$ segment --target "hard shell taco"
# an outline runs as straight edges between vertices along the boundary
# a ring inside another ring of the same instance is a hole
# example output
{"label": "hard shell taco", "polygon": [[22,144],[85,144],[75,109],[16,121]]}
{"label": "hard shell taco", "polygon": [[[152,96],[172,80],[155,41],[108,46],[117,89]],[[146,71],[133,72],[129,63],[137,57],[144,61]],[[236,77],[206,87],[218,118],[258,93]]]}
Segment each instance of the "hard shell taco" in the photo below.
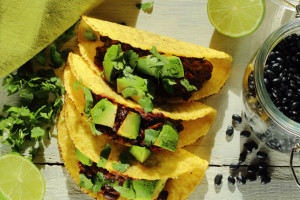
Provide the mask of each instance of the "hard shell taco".
{"label": "hard shell taco", "polygon": [[[196,156],[184,150],[178,150],[174,153],[166,150],[165,153],[154,155],[149,163],[142,165],[136,162],[122,163],[121,156],[124,152],[125,147],[103,138],[89,140],[89,137],[94,137],[90,134],[83,134],[89,131],[86,122],[82,120],[76,108],[71,109],[74,105],[70,102],[65,104],[58,123],[58,142],[63,160],[70,174],[81,188],[91,196],[98,199],[142,199],[146,200],[155,199],[186,199],[194,190],[201,180],[208,165],[207,161],[203,160]],[[125,166],[126,170],[121,172]]]}
{"label": "hard shell taco", "polygon": [[149,99],[153,101],[163,101],[172,102],[197,100],[209,96],[218,92],[223,86],[228,78],[231,66],[232,57],[226,53],[184,42],[171,38],[144,31],[134,28],[83,16],[79,27],[78,38],[80,52],[84,59],[88,61],[89,66],[103,81],[126,98],[130,98],[142,105],[144,109],[146,102],[149,104]]}
{"label": "hard shell taco", "polygon": [[206,135],[216,115],[216,110],[211,107],[198,102],[170,104],[165,105],[158,108],[154,108],[150,113],[144,111],[139,104],[124,98],[120,95],[113,91],[110,87],[105,84],[101,84],[102,79],[98,76],[88,67],[86,62],[79,56],[74,54],[70,54],[68,60],[68,65],[65,70],[64,75],[64,84],[68,99],[74,103],[78,111],[83,114],[83,118],[87,119],[84,115],[87,103],[87,98],[83,90],[74,88],[75,84],[79,82],[87,88],[84,88],[92,91],[91,102],[90,119],[95,125],[92,129],[96,136],[100,132],[117,142],[129,146],[139,146],[132,148],[146,147],[152,151],[160,149],[166,149],[174,152],[176,149],[193,143],[202,136]]}

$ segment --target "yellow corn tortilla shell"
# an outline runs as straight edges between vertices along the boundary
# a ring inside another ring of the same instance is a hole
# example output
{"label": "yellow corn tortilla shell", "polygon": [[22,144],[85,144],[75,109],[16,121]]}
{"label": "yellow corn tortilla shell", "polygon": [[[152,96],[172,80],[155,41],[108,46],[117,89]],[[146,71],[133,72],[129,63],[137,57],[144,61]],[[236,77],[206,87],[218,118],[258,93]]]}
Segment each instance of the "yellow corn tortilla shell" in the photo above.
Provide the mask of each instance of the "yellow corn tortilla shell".
{"label": "yellow corn tortilla shell", "polygon": [[[207,162],[203,162],[201,166],[198,167],[191,171],[181,175],[176,179],[168,180],[166,184],[164,189],[168,191],[169,194],[168,197],[169,200],[176,200],[185,199],[194,191],[196,187],[201,181],[204,175],[205,171],[208,166]],[[64,115],[64,110],[62,110],[59,121],[58,126],[58,142],[62,158],[64,161],[66,167],[70,174],[74,179],[77,184],[79,183],[79,172],[78,161],[77,157],[75,153],[75,146],[70,138],[68,130],[66,126]],[[98,193],[96,194],[86,190],[86,189],[82,188],[84,192],[88,193],[92,197],[98,200],[102,200],[106,199],[102,195]],[[126,199],[127,198],[119,197],[120,200]]]}
{"label": "yellow corn tortilla shell", "polygon": [[[177,119],[186,120],[182,122],[184,130],[180,132],[180,135],[178,143],[178,148],[191,144],[195,142],[202,136],[206,135],[215,118],[216,114],[216,110],[208,106],[198,102],[188,102],[190,103],[172,104],[165,105],[164,110],[160,109],[154,109],[153,113],[163,113],[164,115],[173,119]],[[73,85],[76,80],[74,76],[71,71],[70,67],[71,65],[75,72],[77,68],[80,68],[81,64],[85,63],[84,60],[79,56],[72,54],[69,59],[70,63],[65,69],[64,74],[64,84],[67,95],[81,113],[84,113],[85,100],[84,95],[82,90],[78,91],[74,90]],[[110,93],[105,94],[104,96],[110,99],[118,99],[117,102],[121,101],[125,105],[131,107],[127,103],[129,102],[136,105],[136,107],[141,107],[134,102],[128,101],[110,89],[106,84],[102,85],[97,84],[97,80],[101,81],[102,79],[96,76],[91,77],[85,76],[90,71],[92,76],[94,74],[90,69],[86,69],[86,74],[82,71],[78,72],[81,76],[77,79],[82,80],[84,85],[89,84],[88,88],[95,92],[96,89],[101,89],[104,85],[103,90],[107,89]],[[76,58],[81,58],[78,63]],[[110,98],[115,94],[116,98]],[[97,79],[93,82],[92,78]],[[99,94],[104,94],[103,92]]]}
{"label": "yellow corn tortilla shell", "polygon": [[[228,79],[231,68],[232,57],[226,53],[181,41],[175,39],[130,27],[89,17],[83,16],[80,25],[78,33],[78,45],[82,56],[87,60],[90,67],[99,75],[101,70],[94,64],[94,58],[96,54],[96,47],[105,45],[99,39],[99,35],[106,36],[114,40],[117,40],[123,43],[130,44],[131,46],[145,50],[150,50],[154,45],[160,53],[161,52],[177,56],[203,58],[203,57],[212,63],[213,67],[212,77],[207,81],[199,91],[193,93],[189,101],[196,100],[218,93]],[[98,37],[98,40],[94,41],[90,41],[85,39],[82,34],[88,26],[91,28]],[[184,101],[181,99],[174,99],[171,101]]]}
{"label": "yellow corn tortilla shell", "polygon": [[[164,150],[157,152],[152,152],[151,156],[142,164],[138,162],[132,163],[130,167],[123,174],[135,179],[139,179],[154,180],[166,178],[176,178],[180,175],[188,172],[203,165],[207,164],[207,162],[183,149],[178,149],[174,152]],[[66,97],[65,104],[65,117],[66,125],[72,140],[78,150],[88,157],[94,162],[98,163],[101,152],[108,142],[111,146],[111,153],[105,167],[109,172],[120,173],[112,168],[112,163],[118,163],[120,153],[128,148],[112,141],[103,135],[99,136],[94,136],[91,131],[88,123],[80,114],[73,103]]]}

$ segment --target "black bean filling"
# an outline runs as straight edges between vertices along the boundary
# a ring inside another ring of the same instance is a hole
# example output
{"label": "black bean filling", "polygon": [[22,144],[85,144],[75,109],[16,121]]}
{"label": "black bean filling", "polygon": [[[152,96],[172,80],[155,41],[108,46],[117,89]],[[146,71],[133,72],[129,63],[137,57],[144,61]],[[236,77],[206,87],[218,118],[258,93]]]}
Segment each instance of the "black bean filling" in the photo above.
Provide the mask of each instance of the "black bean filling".
{"label": "black bean filling", "polygon": [[[157,130],[162,128],[163,124],[167,121],[168,121],[174,124],[178,132],[182,131],[183,129],[182,120],[174,120],[166,117],[161,113],[148,113],[141,109],[134,109],[118,104],[118,107],[114,125],[114,127],[112,128],[105,126],[97,124],[96,125],[96,129],[106,135],[110,137],[115,141],[122,144],[129,143],[132,145],[143,146],[145,146],[144,140],[145,136],[145,130],[148,129],[153,129]],[[123,137],[117,134],[117,132],[128,113],[129,111],[137,113],[138,112],[141,116],[141,120],[139,133],[136,139],[131,139]],[[100,101],[100,100],[104,98],[98,95],[94,94],[93,93],[94,104],[95,104]],[[151,152],[152,151],[158,150],[161,148],[156,146],[152,145],[150,147]]]}
{"label": "black bean filling", "polygon": [[[92,180],[94,179],[97,173],[97,172],[101,172],[104,176],[105,180],[109,180],[113,183],[117,181],[119,182],[119,186],[123,186],[124,182],[129,179],[129,178],[130,177],[117,174],[109,173],[106,169],[98,167],[97,168],[97,164],[93,162],[91,166],[89,166],[85,165],[80,162],[78,162],[78,164],[80,171],[79,173],[84,175],[88,178]],[[100,193],[107,199],[111,200],[115,200],[119,198],[120,197],[120,193],[115,190],[114,189],[114,188],[108,185],[104,185],[101,189]],[[168,195],[168,191],[164,190],[162,190],[157,199],[158,200],[167,200]]]}
{"label": "black bean filling", "polygon": [[300,123],[300,58],[300,35],[293,34],[283,39],[283,40],[273,49],[268,57],[265,67],[264,72],[264,80],[267,90],[272,101],[281,112],[288,117],[296,122]]}
{"label": "black bean filling", "polygon": [[[184,77],[188,80],[190,84],[195,86],[199,90],[203,86],[204,82],[210,79],[211,77],[213,67],[211,63],[203,58],[193,58],[179,57],[183,65],[184,71]],[[117,44],[121,44],[121,47],[124,52],[131,50],[137,53],[139,57],[146,56],[152,54],[147,50],[143,50],[139,48],[135,48],[128,44],[122,43],[119,41],[110,39],[106,36],[100,36],[100,40],[105,43],[104,46],[98,47],[96,49],[96,55],[94,60],[95,64],[99,67],[102,72],[103,68],[102,64],[107,48],[113,45]],[[187,91],[185,87],[181,85],[179,79],[175,79],[176,83],[173,87],[175,92],[172,94],[166,93],[163,89],[162,85],[157,86],[158,90],[157,92],[157,96],[161,96],[170,98],[171,97],[181,97],[185,100],[189,99],[194,91]]]}

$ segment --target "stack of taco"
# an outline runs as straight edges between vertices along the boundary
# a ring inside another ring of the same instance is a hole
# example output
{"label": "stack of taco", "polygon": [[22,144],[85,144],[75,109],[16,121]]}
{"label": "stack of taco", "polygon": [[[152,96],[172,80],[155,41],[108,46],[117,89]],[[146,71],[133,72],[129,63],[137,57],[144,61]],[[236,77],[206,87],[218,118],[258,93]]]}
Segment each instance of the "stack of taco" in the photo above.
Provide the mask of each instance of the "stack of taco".
{"label": "stack of taco", "polygon": [[83,16],[80,24],[78,34],[78,44],[81,55],[71,53],[68,58],[68,64],[64,71],[64,84],[66,91],[65,102],[58,126],[58,140],[62,157],[69,172],[82,189],[94,198],[101,199],[186,199],[201,181],[208,165],[207,161],[181,148],[191,144],[207,133],[217,114],[215,109],[200,102],[194,101],[218,92],[224,85],[229,74],[232,57],[224,53],[129,27]]}

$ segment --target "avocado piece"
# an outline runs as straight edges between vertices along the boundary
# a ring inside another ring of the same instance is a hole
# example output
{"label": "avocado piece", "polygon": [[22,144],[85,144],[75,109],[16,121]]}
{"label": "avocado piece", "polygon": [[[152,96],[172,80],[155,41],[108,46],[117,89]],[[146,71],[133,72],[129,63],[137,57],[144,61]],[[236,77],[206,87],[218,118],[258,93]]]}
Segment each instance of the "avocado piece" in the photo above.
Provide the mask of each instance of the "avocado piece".
{"label": "avocado piece", "polygon": [[133,181],[133,187],[136,193],[136,199],[143,200],[149,200],[156,199],[161,191],[162,191],[164,187],[167,180],[167,178],[165,179],[151,181],[147,180],[137,180]]}
{"label": "avocado piece", "polygon": [[121,125],[117,133],[118,135],[131,139],[136,139],[138,135],[140,127],[141,118],[140,114],[133,112],[129,111],[129,112],[125,118],[125,119]]}
{"label": "avocado piece", "polygon": [[163,126],[161,131],[159,135],[154,144],[156,146],[158,146],[174,152],[176,149],[178,141],[179,136],[178,132],[175,127],[172,123],[167,121]]}
{"label": "avocado piece", "polygon": [[151,151],[145,147],[142,147],[133,145],[129,150],[129,151],[136,159],[142,163],[151,155]]}
{"label": "avocado piece", "polygon": [[145,145],[149,147],[150,145],[154,143],[159,135],[159,131],[152,129],[146,129],[145,132],[145,140],[144,138]]}
{"label": "avocado piece", "polygon": [[128,97],[128,91],[124,92],[126,91],[122,92],[122,91],[127,88],[131,88],[131,92],[132,92],[132,88],[135,88],[134,93],[132,93],[132,96],[130,96],[133,100],[137,101],[141,98],[145,97],[148,90],[147,85],[147,80],[135,75],[132,75],[134,76],[118,78],[117,81],[117,92],[122,94],[125,97],[123,98]]}
{"label": "avocado piece", "polygon": [[143,74],[156,77],[157,78],[159,78],[161,72],[162,66],[163,68],[164,63],[158,60],[155,56],[149,55],[146,57],[141,58],[138,60],[137,67],[137,72]]}
{"label": "avocado piece", "polygon": [[105,79],[111,83],[114,81],[118,73],[118,69],[122,69],[124,66],[125,65],[121,62],[123,53],[120,45],[113,45],[109,48],[108,48],[106,53],[104,57],[103,64],[103,68]]}
{"label": "avocado piece", "polygon": [[182,63],[179,57],[173,56],[172,56],[167,57],[167,58],[169,62],[162,67],[161,76],[163,78],[183,78],[184,76],[184,71]]}
{"label": "avocado piece", "polygon": [[91,116],[95,124],[98,124],[110,127],[111,128],[113,128],[117,111],[118,106],[109,101],[109,100],[105,98],[101,100],[91,109]]}
{"label": "avocado piece", "polygon": [[120,196],[124,197],[128,199],[136,199],[136,196],[135,191],[134,191],[132,182],[134,182],[130,179],[129,179],[125,181],[122,186],[119,186],[119,182],[117,181],[113,183],[113,187],[116,191],[120,193]]}

